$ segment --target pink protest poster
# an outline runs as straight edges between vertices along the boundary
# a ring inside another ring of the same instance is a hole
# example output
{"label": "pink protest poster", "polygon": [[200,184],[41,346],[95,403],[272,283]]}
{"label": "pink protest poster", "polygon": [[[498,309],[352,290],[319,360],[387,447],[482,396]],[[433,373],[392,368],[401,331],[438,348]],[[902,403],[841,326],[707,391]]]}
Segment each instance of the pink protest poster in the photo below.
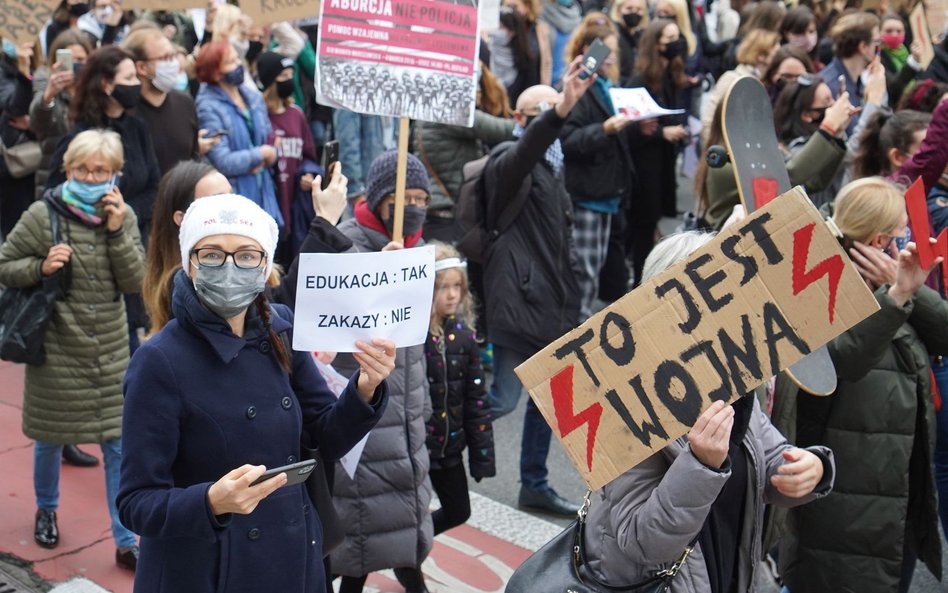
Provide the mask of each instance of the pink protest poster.
{"label": "pink protest poster", "polygon": [[318,68],[316,90],[318,103],[361,113],[400,117],[471,127],[473,122],[479,43],[477,0],[323,0],[320,13],[320,35],[317,48]]}

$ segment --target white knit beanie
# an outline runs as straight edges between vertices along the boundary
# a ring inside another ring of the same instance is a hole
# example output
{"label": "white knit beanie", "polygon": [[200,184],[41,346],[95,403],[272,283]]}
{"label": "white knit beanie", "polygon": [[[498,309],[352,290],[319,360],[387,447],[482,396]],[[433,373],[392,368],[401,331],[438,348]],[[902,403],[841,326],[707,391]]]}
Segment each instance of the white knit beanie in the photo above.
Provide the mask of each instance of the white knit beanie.
{"label": "white knit beanie", "polygon": [[267,257],[265,273],[268,278],[273,266],[273,258],[277,245],[279,231],[275,220],[259,206],[248,198],[234,194],[220,194],[194,200],[184,215],[180,228],[179,235],[182,267],[190,278],[191,267],[189,263],[191,250],[202,239],[209,236],[227,234],[240,235],[257,241],[265,252]]}

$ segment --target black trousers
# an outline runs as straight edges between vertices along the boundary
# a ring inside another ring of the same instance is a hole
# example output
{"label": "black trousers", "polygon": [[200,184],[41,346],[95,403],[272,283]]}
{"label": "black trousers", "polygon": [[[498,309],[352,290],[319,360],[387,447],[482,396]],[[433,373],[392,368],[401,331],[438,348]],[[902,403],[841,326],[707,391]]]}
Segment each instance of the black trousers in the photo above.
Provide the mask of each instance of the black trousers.
{"label": "black trousers", "polygon": [[435,536],[447,530],[465,523],[469,519],[471,513],[469,493],[464,463],[462,462],[447,469],[431,469],[429,475],[433,487],[441,503],[441,508],[435,511],[432,515]]}

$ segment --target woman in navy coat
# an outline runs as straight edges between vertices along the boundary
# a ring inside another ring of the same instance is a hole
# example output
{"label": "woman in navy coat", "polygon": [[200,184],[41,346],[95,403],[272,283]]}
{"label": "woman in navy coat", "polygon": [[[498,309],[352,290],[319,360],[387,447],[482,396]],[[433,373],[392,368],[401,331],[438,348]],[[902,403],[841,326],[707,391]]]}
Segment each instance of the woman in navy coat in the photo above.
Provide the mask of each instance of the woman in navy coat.
{"label": "woman in navy coat", "polygon": [[388,399],[385,379],[394,367],[395,345],[385,340],[357,344],[360,368],[338,401],[327,388],[308,353],[287,351],[293,316],[287,307],[268,304],[262,292],[271,268],[278,235],[275,222],[258,206],[242,196],[224,195],[195,200],[185,215],[180,233],[183,270],[175,278],[172,307],[175,318],[136,352],[128,369],[125,385],[125,441],[118,506],[123,523],[142,537],[134,590],[139,593],[264,592],[325,593],[321,524],[302,484],[284,488],[285,473],[251,487],[265,469],[298,461],[302,429],[317,440],[323,458],[330,462],[347,453],[380,419]]}

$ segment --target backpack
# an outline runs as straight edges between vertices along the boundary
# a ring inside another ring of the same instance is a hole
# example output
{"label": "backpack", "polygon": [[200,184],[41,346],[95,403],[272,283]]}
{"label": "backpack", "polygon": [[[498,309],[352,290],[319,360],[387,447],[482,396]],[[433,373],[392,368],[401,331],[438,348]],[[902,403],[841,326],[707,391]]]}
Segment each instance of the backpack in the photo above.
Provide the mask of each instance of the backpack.
{"label": "backpack", "polygon": [[487,207],[482,176],[489,159],[501,153],[512,145],[513,141],[500,144],[487,155],[476,160],[465,163],[463,167],[463,179],[456,206],[455,214],[460,236],[456,244],[457,249],[469,260],[483,265],[489,245],[510,227],[520,213],[527,200],[532,184],[532,176],[528,175],[515,195],[500,212],[497,221],[487,221]]}

